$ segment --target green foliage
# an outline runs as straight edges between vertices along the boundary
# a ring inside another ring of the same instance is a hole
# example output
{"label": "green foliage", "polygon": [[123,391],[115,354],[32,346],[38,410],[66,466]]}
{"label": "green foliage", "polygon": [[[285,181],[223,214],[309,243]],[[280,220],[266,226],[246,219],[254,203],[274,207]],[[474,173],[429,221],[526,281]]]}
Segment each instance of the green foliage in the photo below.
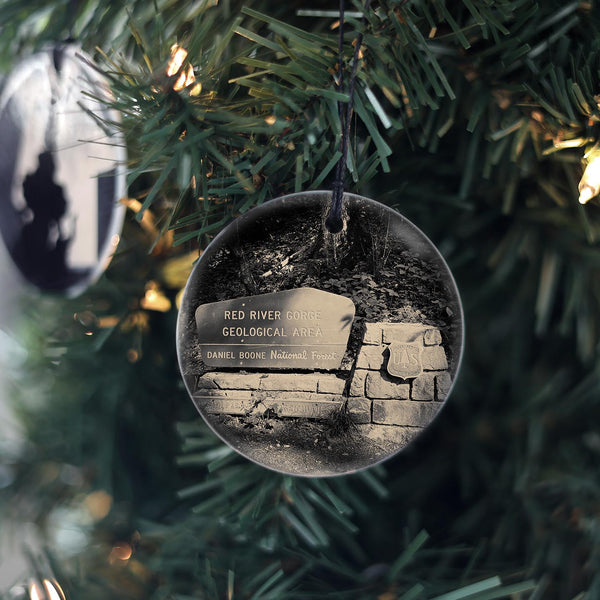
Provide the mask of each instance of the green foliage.
{"label": "green foliage", "polygon": [[136,51],[135,39],[129,26],[132,21],[136,23],[137,31],[151,39],[174,38],[201,17],[207,7],[214,4],[214,0],[199,0],[183,5],[175,0],[155,0],[151,2],[137,1],[100,3],[93,0],[61,0],[57,1],[37,0],[22,2],[15,0],[3,0],[0,4],[0,34],[3,40],[0,53],[0,65],[9,65],[17,55],[37,49],[44,45],[74,39],[80,42],[86,51],[93,52],[96,47],[113,48],[129,56]]}
{"label": "green foliage", "polygon": [[[21,416],[34,453],[25,457],[34,465],[44,463],[46,455],[58,465],[67,464],[91,474],[96,486],[115,496],[144,506],[151,512],[158,509],[150,491],[172,486],[179,480],[176,472],[169,467],[176,449],[176,437],[170,432],[169,419],[176,409],[169,397],[177,387],[170,382],[177,381],[174,349],[161,338],[169,338],[174,327],[175,311],[166,314],[141,309],[139,304],[144,295],[146,282],[158,276],[155,265],[146,252],[149,242],[129,223],[129,241],[121,245],[119,253],[113,260],[111,271],[119,281],[119,286],[106,277],[87,295],[85,301],[29,296],[24,301],[25,310],[21,338],[26,348],[39,350],[30,353],[21,368],[21,377],[16,377],[15,408]],[[145,456],[134,448],[146,448],[158,437],[164,440],[164,454]],[[62,487],[53,480],[48,488],[50,497]],[[144,415],[144,427],[138,427],[139,415]],[[38,493],[46,493],[43,485]]]}
{"label": "green foliage", "polygon": [[[349,17],[344,36],[344,68],[349,72],[356,30],[364,29],[347,185],[399,209],[432,237],[453,267],[465,305],[468,343],[463,370],[450,402],[428,432],[384,468],[328,480],[294,479],[266,471],[237,456],[196,421],[176,370],[173,349],[174,311],[159,315],[140,308],[147,280],[162,281],[161,268],[172,254],[147,254],[151,247],[132,222],[123,237],[126,245],[101,283],[82,298],[70,301],[29,299],[26,380],[16,395],[29,442],[14,485],[3,493],[14,516],[30,501],[27,517],[43,525],[49,509],[102,489],[116,500],[110,515],[94,524],[93,541],[81,559],[87,569],[60,572],[78,598],[367,598],[390,599],[596,598],[600,589],[598,434],[600,295],[598,207],[576,203],[583,153],[598,141],[599,11],[587,2],[515,0],[382,0],[365,17]],[[203,245],[237,214],[284,192],[329,187],[339,155],[338,101],[349,100],[336,86],[337,32],[329,19],[301,18],[294,11],[306,3],[175,2],[79,3],[3,0],[0,4],[0,63],[8,65],[16,55],[75,33],[108,75],[129,145],[131,192],[156,219],[159,230],[187,249]],[[195,83],[176,92],[165,70],[175,41],[190,51],[181,71],[192,65],[203,90],[192,96]],[[107,565],[111,546],[136,530],[141,537],[131,562]],[[46,475],[70,466],[86,474],[77,486]],[[99,325],[103,317],[117,317],[110,328]],[[171,301],[179,289],[166,288]]]}

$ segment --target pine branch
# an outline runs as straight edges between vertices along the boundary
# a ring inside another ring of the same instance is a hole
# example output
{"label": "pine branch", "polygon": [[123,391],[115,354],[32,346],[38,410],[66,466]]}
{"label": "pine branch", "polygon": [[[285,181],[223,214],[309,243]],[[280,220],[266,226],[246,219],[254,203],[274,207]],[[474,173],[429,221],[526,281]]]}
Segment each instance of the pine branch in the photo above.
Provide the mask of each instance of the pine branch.
{"label": "pine branch", "polygon": [[[115,260],[107,277],[83,299],[64,303],[31,298],[29,354],[18,399],[32,450],[15,466],[17,478],[1,498],[41,524],[57,519],[53,507],[81,508],[94,490],[114,496],[115,510],[94,525],[81,574],[65,573],[81,598],[197,597],[316,598],[490,598],[516,595],[555,599],[597,594],[600,585],[597,464],[599,287],[597,207],[576,204],[582,152],[598,136],[598,18],[584,3],[465,0],[414,1],[381,3],[367,13],[356,106],[356,143],[350,158],[353,182],[416,221],[436,241],[454,268],[466,304],[468,352],[453,398],[427,435],[381,470],[337,480],[292,480],[248,464],[193,422],[183,425],[184,453],[175,468],[172,423],[193,417],[171,355],[174,312],[159,316],[140,307],[146,281],[160,278],[162,257],[148,255],[150,244],[126,233],[130,245]],[[348,101],[335,87],[336,46],[327,22],[297,19],[291,7],[262,2],[242,14],[236,3],[208,7],[202,3],[129,3],[130,18],[122,7],[82,3],[72,12],[63,3],[8,1],[0,4],[3,59],[50,39],[63,39],[74,22],[88,49],[101,45],[117,108],[123,113],[132,158],[131,191],[156,218],[152,232],[174,230],[179,244],[211,236],[236,214],[284,192],[327,186],[339,155],[337,101]],[[203,91],[193,96],[194,82],[176,92],[165,70],[174,41],[190,51],[178,74],[192,66]],[[360,17],[350,17],[346,26],[344,63],[347,67]],[[107,560],[123,538],[132,543],[133,558]],[[79,484],[48,473],[79,473]]]}

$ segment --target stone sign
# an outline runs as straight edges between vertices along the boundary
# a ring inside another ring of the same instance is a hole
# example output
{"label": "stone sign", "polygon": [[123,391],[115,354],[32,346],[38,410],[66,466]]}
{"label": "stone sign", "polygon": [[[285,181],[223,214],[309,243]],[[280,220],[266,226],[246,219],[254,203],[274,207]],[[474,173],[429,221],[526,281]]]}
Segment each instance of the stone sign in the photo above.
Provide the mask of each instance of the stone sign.
{"label": "stone sign", "polygon": [[387,370],[390,375],[403,379],[413,378],[418,376],[422,373],[421,348],[415,344],[405,343],[392,343],[389,347],[389,357],[387,365]]}
{"label": "stone sign", "polygon": [[242,368],[247,367],[266,368],[339,369],[344,355],[356,308],[351,300],[342,296],[308,287],[234,299],[200,305],[195,312],[198,336],[204,363],[209,366]]}

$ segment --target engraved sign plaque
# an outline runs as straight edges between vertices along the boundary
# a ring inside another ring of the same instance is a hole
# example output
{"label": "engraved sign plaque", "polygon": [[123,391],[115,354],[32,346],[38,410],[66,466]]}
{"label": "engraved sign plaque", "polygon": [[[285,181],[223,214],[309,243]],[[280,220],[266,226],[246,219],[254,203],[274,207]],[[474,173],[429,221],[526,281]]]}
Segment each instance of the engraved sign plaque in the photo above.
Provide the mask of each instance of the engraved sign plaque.
{"label": "engraved sign plaque", "polygon": [[389,357],[387,365],[387,370],[390,375],[403,379],[413,378],[418,376],[422,373],[421,348],[415,344],[403,343],[392,343],[389,347]]}
{"label": "engraved sign plaque", "polygon": [[216,367],[245,367],[283,369],[293,368],[330,370],[339,368],[344,355],[355,312],[354,303],[349,298],[307,287],[199,305],[195,312],[197,331],[203,359],[206,365]]}

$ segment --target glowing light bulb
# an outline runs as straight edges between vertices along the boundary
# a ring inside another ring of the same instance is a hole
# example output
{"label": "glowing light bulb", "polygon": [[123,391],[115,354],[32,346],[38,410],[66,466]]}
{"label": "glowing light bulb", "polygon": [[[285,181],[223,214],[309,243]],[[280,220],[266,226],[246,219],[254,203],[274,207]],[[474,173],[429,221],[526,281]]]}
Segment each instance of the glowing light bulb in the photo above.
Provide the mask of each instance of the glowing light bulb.
{"label": "glowing light bulb", "polygon": [[113,547],[110,553],[109,558],[109,562],[112,564],[120,562],[126,562],[130,559],[133,554],[133,550],[131,546],[127,543],[122,542],[118,544]]}
{"label": "glowing light bulb", "polygon": [[141,299],[140,304],[141,308],[145,310],[150,310],[162,312],[168,312],[171,307],[171,302],[158,288],[157,284],[154,282],[148,282],[145,296]]}
{"label": "glowing light bulb", "polygon": [[184,62],[187,57],[188,53],[185,49],[176,44],[171,47],[171,59],[168,66],[167,71],[167,75],[170,77],[176,74],[181,68]]}
{"label": "glowing light bulb", "polygon": [[[171,77],[179,73],[179,75],[173,86],[174,91],[179,91],[187,87],[196,81],[192,64],[188,65],[187,69],[182,70],[184,62],[188,55],[188,51],[175,43],[171,48],[171,57],[167,69],[167,76]],[[199,82],[189,91],[190,95],[195,96],[201,92],[202,87]]]}
{"label": "glowing light bulb", "polygon": [[590,160],[584,172],[578,187],[579,193],[579,202],[583,205],[600,193],[600,153]]}

